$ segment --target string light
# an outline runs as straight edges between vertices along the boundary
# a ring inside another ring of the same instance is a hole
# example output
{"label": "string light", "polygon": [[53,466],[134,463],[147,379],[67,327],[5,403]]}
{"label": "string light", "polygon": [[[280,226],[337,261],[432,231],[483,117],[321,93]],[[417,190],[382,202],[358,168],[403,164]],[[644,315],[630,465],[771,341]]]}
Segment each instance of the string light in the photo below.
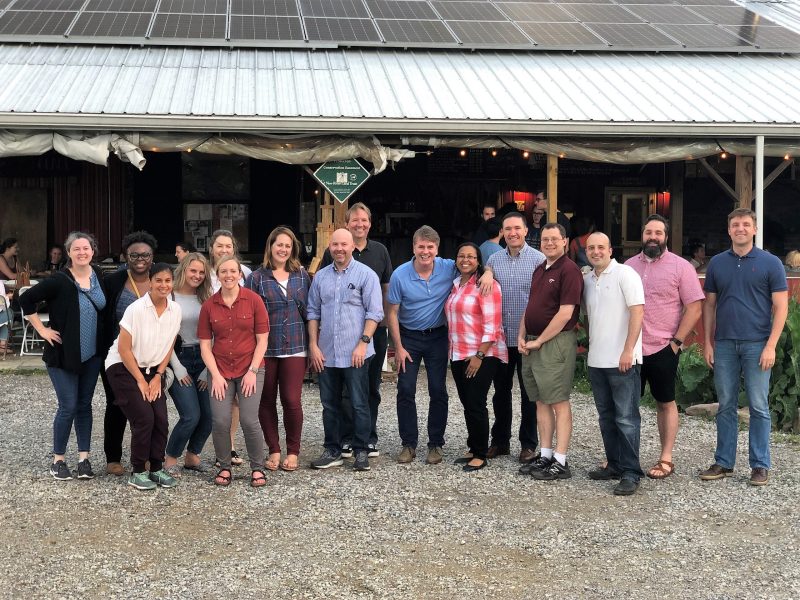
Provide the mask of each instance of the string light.
{"label": "string light", "polygon": [[566,155],[564,154],[566,153],[560,153],[559,156],[560,159],[564,159]]}
{"label": "string light", "polygon": [[726,151],[724,151],[719,154],[720,158],[724,160],[728,158],[728,155]]}
{"label": "string light", "polygon": [[492,149],[491,151],[491,155],[492,157],[496,157],[498,153],[499,152],[495,149]]}
{"label": "string light", "polygon": [[787,152],[783,157],[785,161],[787,161],[791,159],[791,157]]}
{"label": "string light", "polygon": [[467,153],[466,149],[461,149],[459,152],[459,153],[461,157],[465,157]]}
{"label": "string light", "polygon": [[524,159],[528,159],[530,155],[529,151],[525,150],[526,151],[523,151],[522,155]]}

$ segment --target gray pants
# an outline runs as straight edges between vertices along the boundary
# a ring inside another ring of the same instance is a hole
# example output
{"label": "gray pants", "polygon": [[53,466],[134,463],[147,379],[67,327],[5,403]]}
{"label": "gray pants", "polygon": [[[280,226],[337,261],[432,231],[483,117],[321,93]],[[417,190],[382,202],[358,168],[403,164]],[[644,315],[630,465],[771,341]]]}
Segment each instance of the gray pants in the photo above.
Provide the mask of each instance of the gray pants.
{"label": "gray pants", "polygon": [[264,461],[266,449],[265,442],[258,416],[261,396],[264,382],[265,372],[263,368],[258,368],[256,388],[252,395],[244,397],[242,391],[242,377],[227,380],[228,384],[224,399],[218,400],[212,397],[211,404],[213,424],[212,437],[216,456],[220,463],[220,469],[231,469],[231,447],[230,431],[232,419],[232,406],[234,398],[238,397],[240,413],[240,423],[245,439],[245,443],[249,458],[251,470],[264,468]]}

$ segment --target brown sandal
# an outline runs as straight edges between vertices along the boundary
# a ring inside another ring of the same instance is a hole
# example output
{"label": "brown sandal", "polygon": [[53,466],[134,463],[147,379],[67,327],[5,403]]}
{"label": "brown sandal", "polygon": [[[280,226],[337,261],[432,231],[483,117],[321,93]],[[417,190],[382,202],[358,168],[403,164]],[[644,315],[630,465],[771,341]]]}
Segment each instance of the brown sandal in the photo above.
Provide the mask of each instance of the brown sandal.
{"label": "brown sandal", "polygon": [[[215,485],[223,487],[230,485],[232,473],[229,469],[221,469],[215,477],[214,482]],[[223,473],[227,473],[227,475],[223,475]]]}
{"label": "brown sandal", "polygon": [[[671,461],[660,460],[652,466],[647,472],[647,476],[652,479],[665,479],[674,473],[674,465]],[[668,467],[668,471],[665,467]]]}
{"label": "brown sandal", "polygon": [[264,471],[258,469],[254,469],[251,474],[251,480],[250,485],[255,488],[262,487],[266,485],[266,479]]}

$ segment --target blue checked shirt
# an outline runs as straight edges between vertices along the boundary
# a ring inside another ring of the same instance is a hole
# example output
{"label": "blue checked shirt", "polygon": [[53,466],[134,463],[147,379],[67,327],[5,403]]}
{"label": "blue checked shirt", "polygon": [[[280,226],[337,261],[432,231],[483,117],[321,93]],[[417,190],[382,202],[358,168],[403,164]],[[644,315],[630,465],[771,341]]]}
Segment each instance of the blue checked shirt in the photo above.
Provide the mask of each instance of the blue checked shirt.
{"label": "blue checked shirt", "polygon": [[310,277],[304,268],[290,273],[285,292],[272,274],[272,270],[262,267],[248,275],[244,286],[254,291],[263,299],[269,316],[270,328],[267,348],[265,356],[270,357],[289,356],[308,351],[307,331],[302,308],[306,306],[310,284]]}
{"label": "blue checked shirt", "polygon": [[494,253],[487,262],[487,266],[493,271],[495,280],[499,283],[502,293],[502,321],[508,347],[516,347],[520,321],[529,301],[531,282],[534,270],[546,260],[543,253],[525,244],[515,258],[510,255],[507,248],[500,252]]}
{"label": "blue checked shirt", "polygon": [[[372,320],[379,323],[383,318],[383,297],[378,277],[371,268],[351,258],[348,265],[342,270],[337,270],[335,263],[320,270],[313,279],[308,298],[308,320],[319,320],[319,336],[318,345],[325,358],[325,367],[348,368],[352,366],[352,353],[361,338],[366,320]],[[365,357],[369,358],[375,354],[373,342],[370,340]]]}

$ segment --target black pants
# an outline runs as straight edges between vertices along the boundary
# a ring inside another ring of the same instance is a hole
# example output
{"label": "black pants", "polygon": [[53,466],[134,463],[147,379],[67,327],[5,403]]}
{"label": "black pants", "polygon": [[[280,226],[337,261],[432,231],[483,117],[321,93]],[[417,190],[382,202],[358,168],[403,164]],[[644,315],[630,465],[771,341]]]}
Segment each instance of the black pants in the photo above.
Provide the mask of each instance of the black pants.
{"label": "black pants", "polygon": [[123,440],[127,423],[127,418],[120,408],[116,403],[116,395],[109,382],[105,369],[101,369],[101,378],[105,393],[106,399],[106,407],[104,419],[104,451],[107,463],[120,463],[122,458],[122,452]]}
{"label": "black pants", "polygon": [[517,377],[521,394],[521,420],[519,430],[519,438],[522,449],[535,449],[538,445],[538,435],[535,403],[529,401],[521,376],[521,356],[516,347],[508,347],[509,358],[508,363],[499,363],[493,380],[495,392],[492,401],[495,419],[491,432],[492,444],[499,447],[508,447],[510,443],[512,419],[512,392],[515,373]]}
{"label": "black pants", "polygon": [[488,449],[489,428],[487,402],[488,391],[496,372],[501,364],[497,357],[486,357],[474,377],[468,379],[465,374],[470,360],[451,361],[451,370],[460,400],[464,408],[465,418],[468,435],[467,446],[474,457],[485,459]]}

